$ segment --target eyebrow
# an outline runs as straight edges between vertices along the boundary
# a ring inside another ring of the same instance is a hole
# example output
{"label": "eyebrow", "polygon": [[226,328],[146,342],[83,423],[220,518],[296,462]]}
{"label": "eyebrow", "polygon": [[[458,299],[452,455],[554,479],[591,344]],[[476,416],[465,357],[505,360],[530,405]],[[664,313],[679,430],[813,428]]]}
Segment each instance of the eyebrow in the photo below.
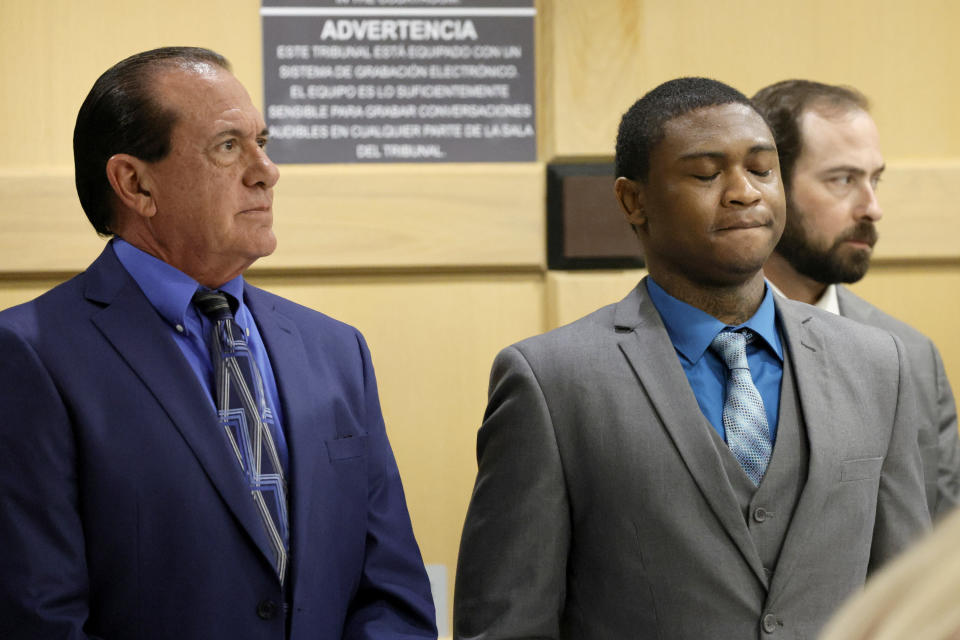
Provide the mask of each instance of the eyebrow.
{"label": "eyebrow", "polygon": [[[218,132],[214,137],[214,139],[218,139],[226,137],[234,137],[241,138],[245,136],[245,131],[237,128],[231,128]],[[267,127],[264,127],[257,135],[256,137],[269,137],[269,132]]]}
{"label": "eyebrow", "polygon": [[[869,172],[860,167],[849,165],[838,165],[840,166],[831,167],[823,171],[822,174],[839,173],[852,173],[858,175],[865,175]],[[885,163],[875,170],[868,173],[873,174],[884,172],[886,168]]]}
{"label": "eyebrow", "polygon": [[[684,155],[680,157],[680,161],[693,160],[702,158],[721,159],[725,158],[728,154],[718,151],[705,151],[703,152],[695,152]],[[763,152],[776,152],[776,147],[768,144],[759,144],[751,147],[748,151],[748,155]]]}

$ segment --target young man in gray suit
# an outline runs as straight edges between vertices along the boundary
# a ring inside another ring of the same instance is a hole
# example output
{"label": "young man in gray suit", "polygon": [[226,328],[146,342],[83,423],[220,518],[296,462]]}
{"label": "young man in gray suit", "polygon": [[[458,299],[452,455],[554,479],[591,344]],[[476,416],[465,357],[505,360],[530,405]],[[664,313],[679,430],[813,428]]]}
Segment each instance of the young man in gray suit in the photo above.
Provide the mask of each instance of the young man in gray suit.
{"label": "young man in gray suit", "polygon": [[896,334],[904,343],[920,398],[919,442],[928,505],[932,516],[937,517],[960,504],[960,439],[958,435],[956,406],[939,352],[926,336],[863,300],[838,284],[857,282],[866,274],[877,235],[876,225],[882,214],[876,192],[885,164],[880,150],[878,130],[868,111],[868,100],[855,89],[803,80],[788,80],[765,87],[752,98],[771,126],[778,149],[786,195],[787,215],[783,236],[763,269],[778,293]]}
{"label": "young man in gray suit", "polygon": [[617,197],[643,245],[649,276],[622,300],[571,324],[504,349],[494,361],[487,412],[478,437],[478,475],[461,542],[454,608],[455,638],[686,639],[813,638],[841,600],[864,583],[867,574],[899,551],[929,526],[920,471],[915,393],[900,339],[805,305],[773,297],[764,281],[761,267],[780,238],[785,212],[776,147],[768,126],[743,94],[712,79],[684,78],[665,83],[644,96],[623,117],[617,140]]}

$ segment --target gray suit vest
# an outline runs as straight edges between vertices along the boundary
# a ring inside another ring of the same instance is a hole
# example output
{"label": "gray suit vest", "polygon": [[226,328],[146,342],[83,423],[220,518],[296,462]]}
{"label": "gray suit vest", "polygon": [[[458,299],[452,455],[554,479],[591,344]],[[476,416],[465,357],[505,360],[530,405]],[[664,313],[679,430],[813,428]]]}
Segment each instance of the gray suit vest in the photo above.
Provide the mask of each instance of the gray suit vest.
{"label": "gray suit vest", "polygon": [[767,471],[759,487],[755,487],[727,446],[710,426],[726,473],[719,481],[726,483],[737,499],[758,554],[769,577],[775,568],[795,508],[806,481],[809,458],[809,448],[798,400],[798,395],[789,352],[784,348],[784,365],[778,421],[777,437]]}

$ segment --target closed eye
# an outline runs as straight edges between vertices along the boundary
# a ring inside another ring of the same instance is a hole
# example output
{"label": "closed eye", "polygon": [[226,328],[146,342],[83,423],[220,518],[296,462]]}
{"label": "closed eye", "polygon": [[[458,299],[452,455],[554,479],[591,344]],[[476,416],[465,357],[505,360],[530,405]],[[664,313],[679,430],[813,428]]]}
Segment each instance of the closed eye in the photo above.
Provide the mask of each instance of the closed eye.
{"label": "closed eye", "polygon": [[766,177],[770,175],[772,171],[772,169],[766,169],[768,170],[761,171],[753,170],[752,173],[760,177]]}
{"label": "closed eye", "polygon": [[700,181],[705,182],[709,182],[715,179],[719,175],[719,171],[715,173],[710,175],[693,175],[694,178]]}

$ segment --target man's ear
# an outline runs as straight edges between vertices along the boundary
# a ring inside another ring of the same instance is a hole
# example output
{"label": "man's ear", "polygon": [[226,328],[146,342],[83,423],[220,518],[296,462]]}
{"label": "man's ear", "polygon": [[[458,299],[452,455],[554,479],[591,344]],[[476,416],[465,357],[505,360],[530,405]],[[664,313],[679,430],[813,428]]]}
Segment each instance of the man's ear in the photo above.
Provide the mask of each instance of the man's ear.
{"label": "man's ear", "polygon": [[624,177],[618,177],[614,185],[616,196],[628,222],[635,227],[646,225],[645,196],[644,184]]}
{"label": "man's ear", "polygon": [[108,159],[106,166],[107,177],[116,196],[124,207],[143,217],[149,218],[156,214],[156,203],[151,192],[151,180],[148,164],[130,154],[116,154]]}

